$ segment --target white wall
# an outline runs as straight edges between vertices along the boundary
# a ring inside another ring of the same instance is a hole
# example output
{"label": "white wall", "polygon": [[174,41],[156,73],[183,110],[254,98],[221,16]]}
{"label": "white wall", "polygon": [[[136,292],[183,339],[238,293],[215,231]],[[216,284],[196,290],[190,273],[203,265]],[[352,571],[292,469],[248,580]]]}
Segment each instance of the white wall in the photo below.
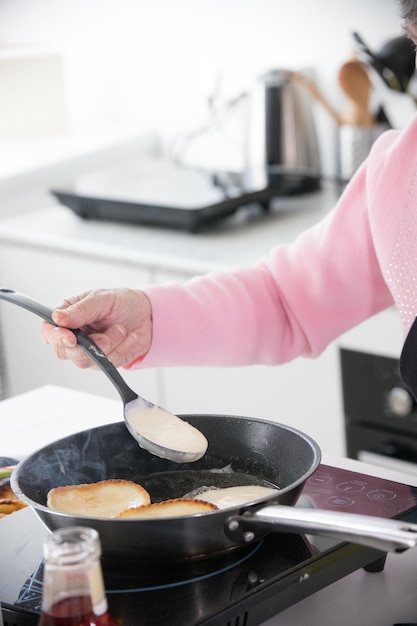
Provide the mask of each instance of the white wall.
{"label": "white wall", "polygon": [[[208,99],[219,85],[224,98],[232,97],[247,87],[258,73],[270,67],[312,68],[319,87],[337,108],[342,107],[342,97],[337,85],[337,69],[352,52],[352,30],[358,30],[372,48],[378,48],[388,39],[401,34],[395,0],[200,0],[0,0],[0,46],[39,44],[51,46],[62,51],[65,63],[67,96],[72,129],[83,130],[121,121],[148,129],[157,129],[168,139],[201,126],[207,119]],[[325,112],[316,109],[325,172],[333,170],[335,128]]]}

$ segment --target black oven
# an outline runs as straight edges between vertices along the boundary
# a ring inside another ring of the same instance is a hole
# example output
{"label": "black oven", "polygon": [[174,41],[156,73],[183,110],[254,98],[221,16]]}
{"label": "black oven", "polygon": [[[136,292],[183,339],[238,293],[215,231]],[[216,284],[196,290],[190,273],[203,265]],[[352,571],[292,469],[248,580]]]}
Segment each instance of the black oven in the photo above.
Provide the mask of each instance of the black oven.
{"label": "black oven", "polygon": [[417,475],[417,407],[412,397],[403,385],[399,372],[399,359],[342,348],[340,352],[344,417],[345,423],[346,449],[348,457]]}

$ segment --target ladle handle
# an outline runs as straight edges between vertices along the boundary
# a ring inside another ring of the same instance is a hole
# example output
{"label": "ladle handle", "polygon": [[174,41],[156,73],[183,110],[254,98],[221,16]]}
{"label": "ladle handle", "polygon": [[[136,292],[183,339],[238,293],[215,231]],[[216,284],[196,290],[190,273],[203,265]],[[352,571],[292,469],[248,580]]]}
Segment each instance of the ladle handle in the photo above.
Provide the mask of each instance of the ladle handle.
{"label": "ladle handle", "polygon": [[[115,367],[107,357],[93,341],[79,329],[70,329],[76,337],[78,344],[103,371],[113,384],[119,393],[125,405],[129,402],[138,398],[138,395],[128,386]],[[13,303],[37,315],[53,325],[58,326],[52,319],[52,310],[29,297],[10,289],[0,288],[0,299]]]}

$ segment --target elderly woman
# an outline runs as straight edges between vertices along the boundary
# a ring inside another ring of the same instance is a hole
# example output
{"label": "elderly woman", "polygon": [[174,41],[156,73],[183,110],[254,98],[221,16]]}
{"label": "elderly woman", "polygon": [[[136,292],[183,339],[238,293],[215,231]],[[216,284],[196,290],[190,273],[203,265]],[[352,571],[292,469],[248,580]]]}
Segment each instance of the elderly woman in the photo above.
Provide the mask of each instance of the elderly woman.
{"label": "elderly woman", "polygon": [[[276,247],[254,265],[233,271],[212,273],[183,284],[167,284],[143,288],[99,289],[68,298],[55,309],[52,317],[61,329],[43,322],[41,333],[45,342],[52,344],[58,357],[71,360],[81,368],[92,366],[92,362],[76,344],[75,337],[68,328],[82,327],[116,365],[131,368],[177,365],[211,365],[280,364],[300,356],[315,357],[333,340],[344,332],[393,304],[398,308],[405,337],[417,314],[417,114],[403,131],[389,130],[376,141],[368,158],[350,182],[334,208],[324,220],[305,232],[294,242]],[[413,41],[417,43],[417,0],[399,0],[398,4],[404,30]]]}

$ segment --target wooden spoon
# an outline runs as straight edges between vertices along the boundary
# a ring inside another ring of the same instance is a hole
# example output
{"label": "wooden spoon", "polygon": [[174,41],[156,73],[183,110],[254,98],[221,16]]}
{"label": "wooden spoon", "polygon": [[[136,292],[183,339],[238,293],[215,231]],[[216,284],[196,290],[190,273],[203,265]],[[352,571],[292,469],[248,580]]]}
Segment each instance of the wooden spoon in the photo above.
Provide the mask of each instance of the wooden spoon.
{"label": "wooden spoon", "polygon": [[360,61],[353,60],[347,62],[340,68],[338,77],[340,86],[348,98],[349,104],[345,113],[342,117],[345,124],[368,127],[373,125],[375,121],[369,110],[369,106],[372,86],[368,74]]}

